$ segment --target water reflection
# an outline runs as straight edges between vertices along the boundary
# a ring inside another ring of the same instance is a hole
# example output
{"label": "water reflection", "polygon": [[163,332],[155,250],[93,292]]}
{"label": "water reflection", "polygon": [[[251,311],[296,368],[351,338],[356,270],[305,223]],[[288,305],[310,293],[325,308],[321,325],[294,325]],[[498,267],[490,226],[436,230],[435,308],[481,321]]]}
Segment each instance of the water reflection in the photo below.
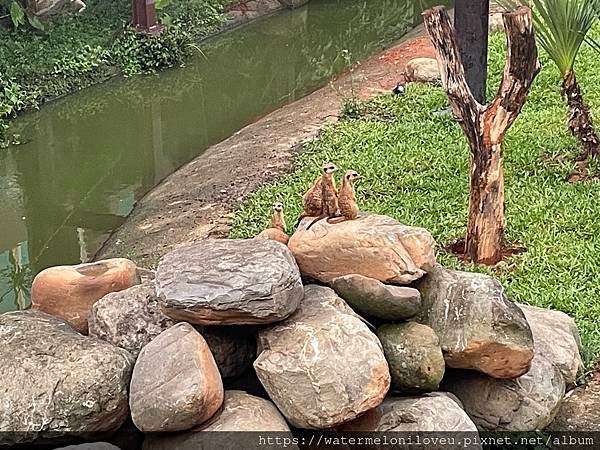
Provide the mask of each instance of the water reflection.
{"label": "water reflection", "polygon": [[45,106],[41,111],[26,115],[15,122],[12,132],[21,134],[27,143],[0,153],[0,293],[0,311],[26,306],[31,275],[51,265],[77,263],[90,257],[108,233],[120,224],[139,198],[166,176],[213,144],[229,136],[258,117],[321,86],[347,66],[345,54],[353,61],[365,58],[404,34],[420,21],[421,2],[428,6],[439,1],[379,0],[314,0],[306,7],[269,17],[205,42],[202,46],[202,54],[189,63],[187,68],[168,71],[156,76],[109,82]]}

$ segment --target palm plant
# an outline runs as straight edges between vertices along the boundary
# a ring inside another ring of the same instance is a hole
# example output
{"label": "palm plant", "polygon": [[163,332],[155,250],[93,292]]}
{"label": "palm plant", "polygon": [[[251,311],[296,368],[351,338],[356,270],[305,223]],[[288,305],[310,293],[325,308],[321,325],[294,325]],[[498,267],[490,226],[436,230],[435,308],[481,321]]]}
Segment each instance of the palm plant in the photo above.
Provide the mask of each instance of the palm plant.
{"label": "palm plant", "polygon": [[595,130],[591,114],[589,109],[584,101],[580,87],[576,78],[574,68],[578,53],[588,34],[597,19],[600,8],[600,0],[504,0],[499,2],[505,7],[510,8],[525,4],[531,8],[538,41],[554,62],[559,70],[562,77],[562,93],[569,109],[568,126],[573,135],[581,141],[584,151],[582,158],[598,157],[600,153],[600,140]]}

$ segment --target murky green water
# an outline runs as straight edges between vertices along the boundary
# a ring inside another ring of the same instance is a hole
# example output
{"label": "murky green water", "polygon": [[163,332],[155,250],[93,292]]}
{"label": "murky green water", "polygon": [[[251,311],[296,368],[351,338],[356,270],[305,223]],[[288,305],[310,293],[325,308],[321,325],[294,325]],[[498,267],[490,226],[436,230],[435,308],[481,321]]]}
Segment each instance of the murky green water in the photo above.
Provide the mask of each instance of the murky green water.
{"label": "murky green water", "polygon": [[31,277],[49,265],[80,263],[91,257],[108,233],[119,225],[133,208],[135,202],[162,179],[204,151],[209,145],[219,142],[262,115],[313,91],[346,68],[348,56],[353,61],[361,60],[401,37],[418,23],[423,6],[441,3],[434,0],[314,0],[306,7],[268,17],[208,40],[201,45],[202,53],[184,68],[171,70],[156,76],[114,80],[44,106],[40,111],[23,116],[14,123],[11,132],[21,134],[26,144],[0,151],[0,312],[27,307]]}

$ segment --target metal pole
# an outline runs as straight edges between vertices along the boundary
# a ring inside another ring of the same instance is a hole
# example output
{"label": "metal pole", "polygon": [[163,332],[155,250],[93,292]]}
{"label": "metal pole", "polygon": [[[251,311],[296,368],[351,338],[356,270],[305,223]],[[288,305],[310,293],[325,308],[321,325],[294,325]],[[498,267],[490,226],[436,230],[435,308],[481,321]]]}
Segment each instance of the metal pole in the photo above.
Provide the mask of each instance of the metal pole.
{"label": "metal pole", "polygon": [[462,59],[465,69],[467,82],[476,100],[485,105],[486,97],[487,61],[488,47],[489,5],[489,0],[455,0],[454,21]]}

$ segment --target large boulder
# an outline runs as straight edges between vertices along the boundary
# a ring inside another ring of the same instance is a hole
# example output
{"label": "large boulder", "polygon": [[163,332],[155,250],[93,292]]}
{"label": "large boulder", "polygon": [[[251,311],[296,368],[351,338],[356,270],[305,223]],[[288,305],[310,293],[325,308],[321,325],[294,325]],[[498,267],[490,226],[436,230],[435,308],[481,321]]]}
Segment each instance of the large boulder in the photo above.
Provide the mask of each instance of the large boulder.
{"label": "large boulder", "polygon": [[309,225],[313,222],[313,218],[305,218],[289,241],[288,246],[296,258],[302,274],[328,284],[336,278],[347,275],[358,274],[387,283],[407,284],[423,276],[435,263],[435,242],[429,232],[424,229],[406,226],[387,216],[370,214],[361,216],[357,219],[334,224],[321,220],[308,229]]}
{"label": "large boulder", "polygon": [[543,356],[559,368],[568,386],[576,386],[578,372],[583,368],[583,362],[580,353],[581,343],[578,331],[574,320],[565,313],[526,305],[519,305],[525,316],[532,330],[535,347],[535,353]]}
{"label": "large boulder", "polygon": [[133,360],[132,356],[126,351],[99,340],[81,335],[63,320],[39,311],[32,310],[0,314],[0,377],[2,384],[0,391],[0,443],[25,442],[40,438],[49,438],[117,430],[129,415],[127,395]]}
{"label": "large boulder", "polygon": [[283,320],[295,311],[303,296],[303,289],[298,268],[292,255],[286,246],[276,241],[255,239],[245,240],[208,240],[172,251],[161,259],[156,273],[157,293],[160,299],[163,312],[169,317],[200,325],[241,324],[265,324]]}
{"label": "large boulder", "polygon": [[427,391],[433,391],[437,390],[445,372],[445,363],[438,337],[432,329],[424,325],[410,322],[401,324],[387,324],[378,328],[377,335],[380,340],[390,368],[393,389],[402,392]]}
{"label": "large boulder", "polygon": [[58,266],[45,269],[36,276],[33,282],[31,292],[32,307],[52,315],[65,319],[78,331],[84,334],[88,333],[88,316],[94,303],[109,293],[123,290],[132,287],[140,282],[136,265],[132,261],[122,258],[117,258],[72,266]]}
{"label": "large boulder", "polygon": [[104,340],[127,350],[136,357],[144,346],[169,327],[173,326],[175,322],[164,315],[160,309],[153,282],[148,282],[122,291],[108,294],[94,304],[89,317],[89,334]]}
{"label": "large boulder", "polygon": [[270,401],[250,395],[245,392],[233,390],[226,391],[222,409],[206,424],[189,431],[177,434],[148,436],[144,443],[143,450],[206,450],[239,448],[244,449],[265,448],[265,444],[261,445],[259,439],[252,439],[248,434],[252,432],[275,433],[281,438],[288,434],[291,439],[290,429],[281,414]]}
{"label": "large boulder", "polygon": [[534,349],[532,333],[523,313],[519,307],[508,299],[502,286],[498,280],[483,274],[448,270],[437,266],[415,285],[422,294],[423,307],[417,321],[430,327],[438,334],[447,365],[453,368],[474,369],[496,378],[515,378],[527,372],[534,354]]}
{"label": "large boulder", "polygon": [[532,363],[531,368],[526,374],[514,380],[499,380],[474,371],[451,371],[444,380],[442,388],[456,395],[462,403],[466,412],[480,429],[491,431],[511,431],[520,432],[540,430],[552,422],[559,408],[565,394],[565,382],[558,368],[541,355],[536,355]]}
{"label": "large boulder", "polygon": [[380,404],[389,389],[390,373],[379,340],[345,303],[331,289],[314,285],[305,287],[305,298],[296,312],[287,320],[259,333],[259,356],[253,364],[258,376],[270,397],[291,424],[299,428],[316,429],[328,428],[343,423]]}
{"label": "large boulder", "polygon": [[435,82],[441,79],[440,71],[438,65],[437,60],[433,58],[426,58],[420,57],[410,60],[406,65],[406,69],[405,69],[408,80],[414,82]]}
{"label": "large boulder", "polygon": [[420,397],[388,397],[382,404],[356,419],[341,426],[339,431],[364,433],[377,432],[461,432],[478,433],[475,425],[457,402],[447,395],[428,394]]}
{"label": "large boulder", "polygon": [[356,312],[388,321],[405,320],[415,316],[421,309],[421,297],[419,291],[410,287],[386,285],[378,280],[360,275],[354,274],[340,277],[333,280],[331,285],[338,295],[344,299]]}
{"label": "large boulder", "polygon": [[206,421],[218,411],[223,401],[223,386],[219,372],[210,350],[203,337],[189,323],[179,323],[165,331],[144,347],[140,353],[135,365],[131,381],[130,406],[133,421],[137,428],[144,432],[169,432],[189,429],[199,425]]}

